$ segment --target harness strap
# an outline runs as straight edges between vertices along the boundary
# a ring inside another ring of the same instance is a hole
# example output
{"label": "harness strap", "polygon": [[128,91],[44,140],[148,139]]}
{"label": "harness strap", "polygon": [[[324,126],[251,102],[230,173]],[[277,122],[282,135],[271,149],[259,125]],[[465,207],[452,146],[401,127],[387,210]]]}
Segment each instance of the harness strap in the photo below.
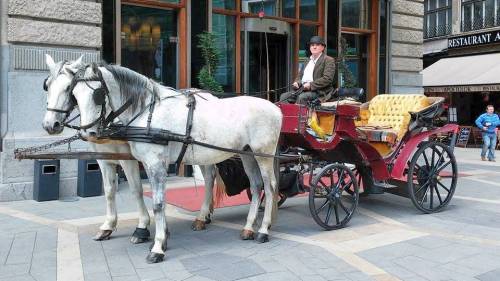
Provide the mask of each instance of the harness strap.
{"label": "harness strap", "polygon": [[[192,142],[191,133],[192,126],[193,120],[193,115],[196,104],[196,100],[192,92],[187,92],[186,94],[188,98],[188,102],[187,107],[189,108],[188,113],[188,115],[186,127],[186,140],[191,140]],[[177,174],[179,169],[182,161],[186,152],[188,146],[188,142],[184,142],[179,155],[176,161],[176,172]]]}

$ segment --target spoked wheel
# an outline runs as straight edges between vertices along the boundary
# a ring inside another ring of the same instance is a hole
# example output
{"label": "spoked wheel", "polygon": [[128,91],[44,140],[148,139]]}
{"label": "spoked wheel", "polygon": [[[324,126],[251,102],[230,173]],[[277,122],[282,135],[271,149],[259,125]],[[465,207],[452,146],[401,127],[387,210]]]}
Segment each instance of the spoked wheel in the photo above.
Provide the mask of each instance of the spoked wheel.
{"label": "spoked wheel", "polygon": [[[265,209],[265,192],[262,190],[259,197],[260,197],[259,202],[259,210],[261,210],[261,211]],[[287,195],[281,192],[279,192],[278,195],[278,202],[277,204],[279,208],[286,200],[287,198]],[[252,200],[252,196],[250,188],[247,188],[246,190],[248,198],[250,201]]]}
{"label": "spoked wheel", "polygon": [[425,213],[432,213],[437,212],[444,208],[450,201],[455,191],[457,180],[457,167],[456,160],[453,153],[447,145],[436,142],[427,142],[420,147],[415,153],[410,163],[408,171],[408,191],[411,199],[416,208]]}
{"label": "spoked wheel", "polygon": [[344,227],[350,220],[357,206],[359,199],[359,188],[358,183],[354,174],[348,167],[342,164],[331,164],[324,167],[314,178],[311,184],[311,188],[309,194],[309,209],[314,220],[322,227],[327,230],[332,230]]}

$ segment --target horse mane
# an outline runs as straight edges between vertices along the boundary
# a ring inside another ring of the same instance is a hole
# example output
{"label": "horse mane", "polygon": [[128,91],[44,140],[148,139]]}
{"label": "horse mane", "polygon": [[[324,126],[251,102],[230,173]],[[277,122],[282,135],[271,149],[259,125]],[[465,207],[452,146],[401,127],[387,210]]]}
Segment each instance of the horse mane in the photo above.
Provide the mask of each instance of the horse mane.
{"label": "horse mane", "polygon": [[116,65],[103,64],[102,66],[110,72],[111,72],[113,76],[117,82],[119,86],[122,100],[127,100],[131,99],[131,103],[130,110],[134,111],[138,108],[144,107],[145,103],[145,99],[148,95],[148,92],[154,95],[156,100],[158,97],[158,85],[146,77],[138,73],[127,68]]}

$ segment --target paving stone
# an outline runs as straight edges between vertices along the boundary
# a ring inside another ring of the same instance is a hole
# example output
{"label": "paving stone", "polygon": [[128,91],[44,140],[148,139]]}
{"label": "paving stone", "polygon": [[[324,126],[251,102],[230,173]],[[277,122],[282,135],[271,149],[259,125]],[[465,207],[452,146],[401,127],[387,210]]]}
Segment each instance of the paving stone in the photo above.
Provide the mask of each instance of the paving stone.
{"label": "paving stone", "polygon": [[135,275],[126,275],[124,276],[117,276],[112,278],[113,281],[140,281],[139,277]]}
{"label": "paving stone", "polygon": [[497,269],[484,273],[480,275],[476,276],[476,278],[482,281],[498,281],[500,274],[500,268],[497,268]]}
{"label": "paving stone", "polygon": [[14,240],[12,244],[11,249],[7,258],[6,264],[11,264],[30,263],[32,258],[33,254],[34,245],[36,237],[36,232],[27,232],[25,233],[19,233],[15,235]]}
{"label": "paving stone", "polygon": [[22,264],[21,264],[0,265],[0,278],[5,278],[19,275],[23,275],[29,273],[30,264],[28,263],[24,263]]}
{"label": "paving stone", "polygon": [[111,281],[113,280],[109,274],[110,273],[95,272],[89,273],[85,273],[84,271],[84,280],[87,281]]}
{"label": "paving stone", "polygon": [[138,277],[139,275],[140,280],[149,280],[147,281],[154,280],[164,278],[166,277],[160,267],[156,267],[154,268],[148,268],[136,269],[137,273]]}
{"label": "paving stone", "polygon": [[184,270],[174,271],[166,271],[162,268],[163,271],[167,279],[175,280],[176,281],[185,280],[188,278],[192,277],[194,274]]}
{"label": "paving stone", "polygon": [[247,278],[253,281],[291,281],[300,280],[298,277],[289,272],[273,272],[271,273],[266,273],[258,275],[251,277]]}
{"label": "paving stone", "polygon": [[196,275],[205,277],[211,279],[220,281],[224,281],[237,280],[244,278],[248,278],[256,275],[266,273],[259,265],[252,261],[246,260],[238,262],[235,263],[221,264],[213,266],[208,269],[196,272]]}
{"label": "paving stone", "polygon": [[457,265],[463,266],[475,270],[480,271],[480,273],[488,272],[496,269],[500,267],[500,256],[496,255],[486,254],[478,254],[460,259],[453,262]]}
{"label": "paving stone", "polygon": [[407,241],[407,243],[413,244],[427,249],[432,249],[439,248],[445,246],[447,246],[454,243],[455,242],[444,238],[433,236],[423,236],[425,237],[421,237],[413,239]]}
{"label": "paving stone", "polygon": [[32,276],[28,274],[23,274],[25,275],[13,276],[5,278],[0,278],[0,281],[30,281],[51,280],[56,280],[54,279],[36,279],[32,277]]}
{"label": "paving stone", "polygon": [[107,260],[109,271],[112,277],[136,275],[134,268],[127,255],[114,255],[110,256],[107,256]]}

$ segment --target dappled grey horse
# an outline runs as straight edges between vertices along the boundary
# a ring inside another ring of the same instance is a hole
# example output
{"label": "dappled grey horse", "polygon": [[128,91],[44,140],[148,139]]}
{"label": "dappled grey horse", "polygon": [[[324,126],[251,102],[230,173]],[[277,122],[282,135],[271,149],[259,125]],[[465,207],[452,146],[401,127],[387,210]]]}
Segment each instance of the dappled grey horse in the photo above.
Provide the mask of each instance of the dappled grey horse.
{"label": "dappled grey horse", "polygon": [[[249,177],[252,193],[252,201],[245,226],[242,231],[242,239],[253,238],[253,227],[257,214],[259,204],[260,184],[264,187],[266,201],[263,221],[258,231],[257,239],[260,243],[268,241],[268,231],[272,218],[276,211],[276,181],[274,173],[274,160],[271,156],[275,154],[280,133],[282,117],[280,110],[270,102],[262,99],[250,97],[241,97],[222,99],[204,98],[205,94],[192,96],[196,102],[196,108],[192,121],[191,138],[200,142],[227,149],[223,151],[196,144],[189,144],[182,159],[185,164],[206,166],[204,176],[207,183],[213,182],[214,169],[213,165],[238,154],[242,159],[245,171]],[[102,121],[106,116],[105,112],[118,112],[124,109],[117,117],[122,124],[127,124],[135,128],[149,128],[166,131],[179,135],[185,134],[188,121],[188,110],[189,96],[158,84],[137,73],[125,68],[117,66],[94,66],[66,68],[72,86],[59,94],[73,95],[78,105],[81,115],[82,136],[91,141],[99,140]],[[128,139],[132,155],[144,164],[153,192],[153,209],[156,225],[155,242],[147,258],[147,262],[158,262],[164,259],[168,235],[167,223],[165,215],[164,190],[167,178],[167,166],[176,161],[183,149],[183,143],[173,141],[161,144],[150,143]],[[250,151],[258,155],[254,156],[242,152],[236,151]],[[203,220],[205,216],[200,212],[199,219]]]}

